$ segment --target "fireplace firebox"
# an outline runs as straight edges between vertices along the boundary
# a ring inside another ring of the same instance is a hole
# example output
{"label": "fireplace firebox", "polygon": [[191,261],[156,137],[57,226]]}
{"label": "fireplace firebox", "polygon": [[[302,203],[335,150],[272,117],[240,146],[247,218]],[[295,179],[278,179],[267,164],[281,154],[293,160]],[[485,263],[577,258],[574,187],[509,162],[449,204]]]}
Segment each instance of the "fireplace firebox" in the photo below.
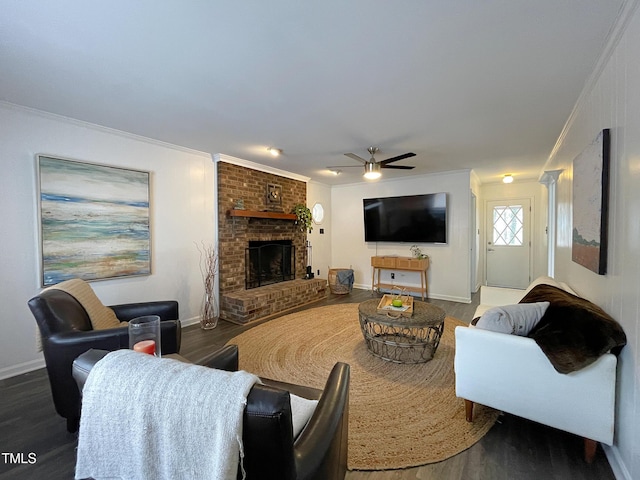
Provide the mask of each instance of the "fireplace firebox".
{"label": "fireplace firebox", "polygon": [[290,240],[272,240],[268,241],[249,241],[249,245],[245,252],[245,288],[250,289],[271,284],[295,279],[295,247]]}

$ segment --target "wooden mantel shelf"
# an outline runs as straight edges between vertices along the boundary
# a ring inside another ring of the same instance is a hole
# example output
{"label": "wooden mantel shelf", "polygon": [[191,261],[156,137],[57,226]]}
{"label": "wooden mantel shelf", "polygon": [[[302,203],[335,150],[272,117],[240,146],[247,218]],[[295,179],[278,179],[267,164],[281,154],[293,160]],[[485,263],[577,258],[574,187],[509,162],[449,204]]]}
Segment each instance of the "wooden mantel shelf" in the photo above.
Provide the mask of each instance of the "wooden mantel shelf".
{"label": "wooden mantel shelf", "polygon": [[226,213],[231,217],[259,218],[271,219],[292,220],[296,220],[297,216],[293,213],[289,213],[266,211],[240,210],[242,209],[232,209]]}

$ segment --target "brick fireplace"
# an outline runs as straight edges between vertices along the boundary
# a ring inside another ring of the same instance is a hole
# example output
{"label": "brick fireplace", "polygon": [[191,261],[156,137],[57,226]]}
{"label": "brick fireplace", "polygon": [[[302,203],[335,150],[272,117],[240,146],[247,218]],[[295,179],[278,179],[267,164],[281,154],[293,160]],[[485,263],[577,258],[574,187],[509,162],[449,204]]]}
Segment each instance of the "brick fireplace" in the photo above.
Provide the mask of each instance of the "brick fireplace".
{"label": "brick fireplace", "polygon": [[[306,183],[301,181],[218,160],[217,165],[218,191],[218,262],[220,305],[220,317],[236,323],[244,323],[269,316],[325,297],[327,293],[326,280],[320,279],[305,280],[307,259],[306,250],[306,232],[301,231],[292,218],[285,218],[297,203],[306,204]],[[290,277],[255,288],[246,289],[247,251],[251,242],[263,242],[269,244],[280,244],[289,242],[295,253],[291,258]],[[267,197],[267,185],[278,185],[281,189],[281,204],[269,204]],[[240,213],[244,216],[229,216],[239,202],[245,208]],[[277,218],[260,218],[254,215],[271,216]]]}
{"label": "brick fireplace", "polygon": [[296,252],[291,240],[272,240],[262,241],[250,240],[248,248],[245,251],[245,288],[250,289],[295,279],[295,273],[292,268],[295,264]]}

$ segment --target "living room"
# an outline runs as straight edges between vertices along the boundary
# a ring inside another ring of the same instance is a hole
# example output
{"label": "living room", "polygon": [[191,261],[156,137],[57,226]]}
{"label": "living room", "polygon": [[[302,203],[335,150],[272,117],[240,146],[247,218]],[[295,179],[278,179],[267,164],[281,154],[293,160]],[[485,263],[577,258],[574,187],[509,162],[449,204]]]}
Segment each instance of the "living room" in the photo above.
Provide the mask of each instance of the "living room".
{"label": "living room", "polygon": [[[357,288],[370,289],[371,277],[370,256],[383,254],[410,255],[409,246],[364,243],[362,225],[362,198],[445,191],[449,194],[450,213],[449,239],[447,245],[425,245],[424,251],[430,256],[429,296],[462,303],[470,301],[472,288],[484,282],[482,250],[478,249],[478,277],[471,280],[472,213],[470,191],[481,208],[488,199],[510,198],[524,193],[534,200],[535,232],[532,277],[547,273],[547,242],[546,233],[548,189],[537,181],[545,171],[562,170],[555,185],[557,211],[554,276],[606,310],[623,326],[629,341],[619,357],[615,445],[605,450],[617,479],[640,478],[640,442],[634,428],[640,421],[638,403],[640,396],[638,345],[640,318],[637,309],[638,262],[637,231],[640,193],[637,163],[639,152],[640,118],[634,113],[640,109],[637,86],[640,82],[636,59],[640,46],[640,18],[635,1],[624,2],[606,42],[565,119],[565,127],[554,132],[557,143],[548,147],[548,158],[529,179],[504,186],[495,182],[481,182],[472,168],[400,177],[387,177],[376,183],[353,182],[334,185],[315,178],[307,182],[307,205],[323,204],[326,218],[307,236],[313,248],[312,270],[325,278],[328,268],[347,267],[354,268]],[[182,324],[197,323],[203,293],[197,244],[216,241],[218,212],[216,206],[216,153],[220,151],[190,148],[132,133],[135,129],[115,129],[15,103],[0,87],[0,132],[0,153],[4,174],[0,180],[1,219],[5,227],[0,255],[4,285],[1,296],[3,307],[2,323],[8,333],[0,341],[0,375],[4,379],[43,367],[43,360],[35,345],[36,326],[25,302],[40,290],[36,154],[45,153],[75,160],[152,172],[152,275],[94,282],[92,286],[105,305],[175,297],[180,303]],[[571,260],[572,160],[605,128],[611,128],[612,136],[609,215],[609,250],[607,275],[596,275]],[[60,99],[66,103],[99,101],[99,95],[92,99],[80,98]],[[340,157],[333,162],[347,164]],[[242,160],[237,155],[226,160]],[[477,226],[484,232],[481,220]]]}

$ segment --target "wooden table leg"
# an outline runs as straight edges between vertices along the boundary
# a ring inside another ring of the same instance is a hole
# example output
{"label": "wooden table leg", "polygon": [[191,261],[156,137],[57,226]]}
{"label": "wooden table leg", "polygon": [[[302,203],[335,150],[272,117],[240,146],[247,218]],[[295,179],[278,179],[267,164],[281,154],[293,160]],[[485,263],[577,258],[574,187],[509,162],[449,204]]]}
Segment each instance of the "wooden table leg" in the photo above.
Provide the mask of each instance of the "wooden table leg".
{"label": "wooden table leg", "polygon": [[473,418],[473,409],[474,403],[471,401],[464,399],[465,405],[465,415],[466,419],[468,422],[472,422]]}
{"label": "wooden table leg", "polygon": [[584,438],[584,458],[586,463],[591,464],[593,461],[597,448],[597,442],[588,438]]}
{"label": "wooden table leg", "polygon": [[375,290],[374,287],[375,283],[375,279],[376,267],[372,267],[372,294]]}

